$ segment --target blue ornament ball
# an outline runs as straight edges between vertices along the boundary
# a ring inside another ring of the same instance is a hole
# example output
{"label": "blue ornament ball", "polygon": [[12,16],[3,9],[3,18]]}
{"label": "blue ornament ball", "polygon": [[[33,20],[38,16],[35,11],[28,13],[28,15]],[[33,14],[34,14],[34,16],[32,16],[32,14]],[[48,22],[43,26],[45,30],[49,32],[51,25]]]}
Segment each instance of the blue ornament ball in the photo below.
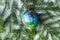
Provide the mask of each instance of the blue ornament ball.
{"label": "blue ornament ball", "polygon": [[38,23],[38,17],[36,13],[34,12],[29,11],[31,12],[26,11],[28,12],[24,12],[24,14],[22,16],[22,21],[25,27],[31,29],[33,29]]}

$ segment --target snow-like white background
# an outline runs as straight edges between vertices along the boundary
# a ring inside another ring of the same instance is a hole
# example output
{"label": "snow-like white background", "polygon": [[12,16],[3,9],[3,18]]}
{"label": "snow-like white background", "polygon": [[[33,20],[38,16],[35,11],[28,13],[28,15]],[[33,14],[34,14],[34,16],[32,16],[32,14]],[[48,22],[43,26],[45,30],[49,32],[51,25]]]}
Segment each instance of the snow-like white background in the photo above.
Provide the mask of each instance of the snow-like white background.
{"label": "snow-like white background", "polygon": [[[11,14],[11,7],[14,0],[9,0],[10,8],[10,9],[6,10],[8,9],[6,9],[4,17],[1,19],[6,20],[7,17]],[[47,23],[58,21],[56,20],[60,20],[60,16],[57,16],[56,18],[55,16],[52,20],[52,18],[45,21],[44,23],[49,24]],[[0,35],[2,39],[3,40],[4,40],[4,37],[7,36],[7,35],[9,31],[9,26],[7,24],[6,29],[6,33],[0,33]],[[0,7],[0,14],[2,12],[5,7],[5,0],[0,0],[0,4],[1,2]],[[21,0],[15,0],[19,9],[22,7],[23,3],[22,4]],[[49,10],[47,11],[51,13],[51,14],[56,16],[56,15],[60,15],[60,12],[56,11],[57,12]],[[16,15],[19,22],[20,20],[20,16],[19,18],[20,14],[19,10],[16,11],[17,14]],[[13,25],[13,27],[11,28],[15,29],[19,29],[20,26],[18,25]],[[37,40],[39,37],[39,33],[37,33],[34,38],[34,40]],[[49,2],[47,1],[51,2],[52,1],[54,3],[57,1],[55,0],[44,0],[44,2]],[[59,27],[60,25],[60,24],[57,24],[57,23],[51,26],[55,27]],[[48,40],[53,40],[51,38],[51,34],[48,34],[49,38]],[[59,3],[54,5],[59,5],[60,8],[60,0],[57,2]],[[41,10],[37,13],[42,13],[44,11],[45,13],[44,9],[43,11]],[[48,14],[47,16],[43,16],[42,18],[48,17]],[[45,29],[44,35],[46,35],[46,31],[47,32]],[[13,33],[10,34],[13,35]],[[2,4],[4,5],[1,5]],[[11,37],[11,36],[10,35],[10,37]],[[14,40],[15,40],[15,39],[14,38]]]}

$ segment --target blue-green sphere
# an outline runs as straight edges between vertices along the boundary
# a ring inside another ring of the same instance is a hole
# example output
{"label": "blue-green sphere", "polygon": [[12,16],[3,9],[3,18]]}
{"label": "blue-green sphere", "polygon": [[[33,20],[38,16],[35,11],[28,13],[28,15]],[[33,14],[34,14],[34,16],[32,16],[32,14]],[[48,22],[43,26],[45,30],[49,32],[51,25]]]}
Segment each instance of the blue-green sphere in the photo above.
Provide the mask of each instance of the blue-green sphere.
{"label": "blue-green sphere", "polygon": [[24,25],[28,28],[32,28],[33,29],[38,23],[38,17],[36,13],[34,12],[24,12],[23,16],[22,17],[22,21]]}

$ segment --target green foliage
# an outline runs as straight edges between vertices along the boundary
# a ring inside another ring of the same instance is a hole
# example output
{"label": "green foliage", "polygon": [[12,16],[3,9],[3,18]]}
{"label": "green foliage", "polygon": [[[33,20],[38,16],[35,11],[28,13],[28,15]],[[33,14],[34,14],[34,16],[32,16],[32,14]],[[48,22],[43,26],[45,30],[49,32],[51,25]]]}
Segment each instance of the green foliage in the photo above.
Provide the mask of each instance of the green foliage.
{"label": "green foliage", "polygon": [[[60,40],[60,0],[7,0],[3,1],[5,0],[0,0],[0,40]],[[23,19],[21,17],[24,11],[25,13],[26,10],[31,11],[33,11],[37,12],[39,18],[39,22],[37,26],[32,30],[30,30],[24,27],[24,26],[21,19]]]}

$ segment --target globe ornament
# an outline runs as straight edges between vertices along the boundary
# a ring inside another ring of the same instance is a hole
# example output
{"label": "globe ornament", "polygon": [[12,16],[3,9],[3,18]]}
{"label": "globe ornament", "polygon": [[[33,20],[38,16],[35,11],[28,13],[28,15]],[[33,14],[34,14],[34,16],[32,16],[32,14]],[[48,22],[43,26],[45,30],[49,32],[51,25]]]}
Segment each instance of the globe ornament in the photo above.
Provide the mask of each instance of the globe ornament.
{"label": "globe ornament", "polygon": [[33,29],[38,23],[38,17],[36,13],[32,12],[24,12],[23,16],[22,17],[22,21],[25,27],[29,29]]}

